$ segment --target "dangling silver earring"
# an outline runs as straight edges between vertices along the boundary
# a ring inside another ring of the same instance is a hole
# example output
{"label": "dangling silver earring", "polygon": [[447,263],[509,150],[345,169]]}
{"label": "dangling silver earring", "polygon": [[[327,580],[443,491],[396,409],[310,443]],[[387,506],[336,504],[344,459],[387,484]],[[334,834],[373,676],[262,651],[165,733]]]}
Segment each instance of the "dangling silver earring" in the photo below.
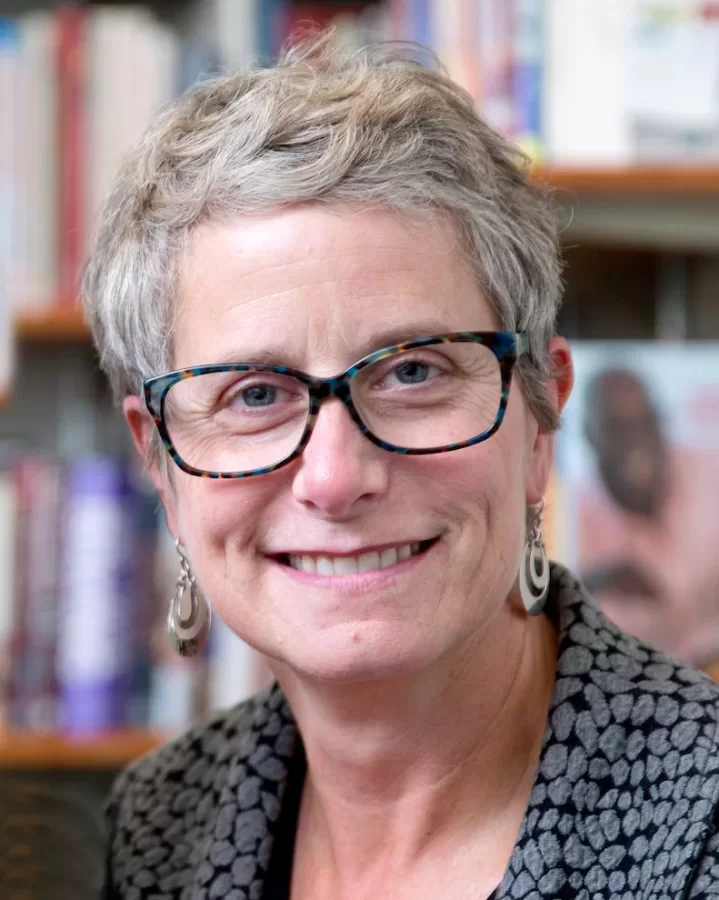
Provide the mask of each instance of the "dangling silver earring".
{"label": "dangling silver earring", "polygon": [[545,604],[549,588],[550,572],[548,559],[541,531],[544,508],[544,499],[542,499],[537,511],[530,534],[528,535],[520,568],[520,591],[523,603],[528,614],[533,616],[541,613]]}
{"label": "dangling silver earring", "polygon": [[177,581],[175,593],[171,602],[167,622],[169,637],[177,653],[182,657],[194,656],[200,652],[207,640],[211,625],[211,608],[198,588],[185,551],[178,538],[175,546],[181,562],[181,573]]}

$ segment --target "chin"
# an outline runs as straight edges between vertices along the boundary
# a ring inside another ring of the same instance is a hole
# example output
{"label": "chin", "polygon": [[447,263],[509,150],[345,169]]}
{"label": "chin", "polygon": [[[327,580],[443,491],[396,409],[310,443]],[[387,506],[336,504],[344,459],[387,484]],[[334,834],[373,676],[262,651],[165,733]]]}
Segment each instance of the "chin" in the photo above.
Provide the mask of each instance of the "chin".
{"label": "chin", "polygon": [[403,677],[421,672],[431,664],[430,653],[411,646],[404,640],[400,643],[396,635],[362,634],[362,628],[355,625],[350,629],[334,629],[335,633],[306,643],[300,648],[292,648],[288,642],[283,648],[282,665],[288,667],[297,677],[339,684],[350,684],[384,680]]}

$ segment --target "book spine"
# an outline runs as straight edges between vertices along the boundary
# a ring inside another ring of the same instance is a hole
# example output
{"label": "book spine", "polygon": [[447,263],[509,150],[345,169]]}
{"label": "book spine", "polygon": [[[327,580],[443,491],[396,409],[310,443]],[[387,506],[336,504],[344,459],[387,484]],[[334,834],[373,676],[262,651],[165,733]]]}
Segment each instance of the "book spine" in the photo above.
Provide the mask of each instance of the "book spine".
{"label": "book spine", "polygon": [[434,11],[434,0],[399,0],[391,5],[391,21],[392,35],[394,39],[417,42],[437,53],[438,48],[437,43],[437,35],[435,27],[437,23]]}
{"label": "book spine", "polygon": [[[112,188],[126,154],[141,136],[160,108],[173,97],[177,81],[177,46],[170,29],[155,20],[146,9],[100,6],[89,9],[85,31],[85,66],[89,85],[86,128],[86,166],[84,219],[88,233],[92,232],[99,212]],[[127,58],[134,60],[128,71]]]}
{"label": "book spine", "polygon": [[632,93],[628,66],[631,55],[631,31],[637,6],[624,0],[610,0],[597,4],[592,0],[546,0],[545,17],[545,54],[542,92],[544,145],[547,158],[555,165],[582,166],[617,166],[630,164],[634,157],[629,101]]}
{"label": "book spine", "polygon": [[514,34],[514,66],[512,79],[513,109],[514,115],[513,136],[521,148],[535,160],[541,157],[542,118],[541,107],[543,64],[543,0],[517,0]]}
{"label": "book spine", "polygon": [[58,282],[58,213],[57,196],[58,186],[57,145],[58,126],[57,105],[55,15],[48,11],[33,11],[22,16],[19,21],[21,33],[20,134],[20,161],[18,227],[22,248],[20,253],[22,272],[19,301],[26,308],[46,307],[55,302]]}
{"label": "book spine", "polygon": [[62,6],[56,12],[57,43],[58,133],[59,182],[58,240],[59,248],[59,303],[75,305],[78,292],[78,282],[85,246],[84,198],[85,156],[85,104],[86,82],[85,49],[85,12],[80,6]]}
{"label": "book spine", "polygon": [[8,704],[10,684],[11,640],[14,616],[14,610],[17,528],[17,509],[15,484],[10,470],[0,470],[0,729],[9,725],[10,716]]}
{"label": "book spine", "polygon": [[431,0],[410,0],[411,33],[412,39],[425,46],[432,48],[436,46],[436,39],[435,24],[433,20],[433,6]]}
{"label": "book spine", "polygon": [[18,28],[15,19],[0,17],[0,396],[9,390],[14,360],[13,320],[17,299],[16,292],[18,279],[16,230],[17,226],[17,183],[18,153],[17,104],[19,85],[18,73],[20,49]]}
{"label": "book spine", "polygon": [[130,726],[142,727],[147,724],[152,659],[151,650],[151,639],[157,601],[154,572],[158,551],[159,518],[156,492],[138,465],[130,470],[133,498],[131,506],[134,545],[131,592],[134,599],[133,606],[134,629],[132,633],[129,666],[130,679],[129,683],[127,721]]}
{"label": "book spine", "polygon": [[514,57],[513,30],[515,0],[488,0],[480,6],[477,25],[478,31],[478,51],[482,74],[482,113],[488,124],[507,136],[512,133],[512,73]]}
{"label": "book spine", "polygon": [[133,590],[134,543],[133,498],[126,471],[120,462],[99,457],[75,461],[69,468],[65,521],[66,549],[63,565],[61,611],[58,645],[58,675],[61,706],[61,728],[72,733],[88,733],[116,728],[126,723],[132,647],[135,628],[136,600]]}
{"label": "book spine", "polygon": [[14,471],[18,505],[17,514],[18,532],[16,564],[17,570],[10,684],[10,718],[13,726],[39,731],[55,728],[57,721],[57,689],[55,668],[59,593],[58,589],[61,549],[62,469],[56,462],[30,456],[19,461]]}
{"label": "book spine", "polygon": [[411,0],[390,0],[389,4],[391,39],[396,40],[412,40],[412,34],[411,11],[410,13]]}
{"label": "book spine", "polygon": [[265,2],[259,2],[257,10],[257,30],[256,35],[257,45],[255,54],[260,64],[265,65],[276,59],[281,49],[288,31],[289,0],[265,0]]}

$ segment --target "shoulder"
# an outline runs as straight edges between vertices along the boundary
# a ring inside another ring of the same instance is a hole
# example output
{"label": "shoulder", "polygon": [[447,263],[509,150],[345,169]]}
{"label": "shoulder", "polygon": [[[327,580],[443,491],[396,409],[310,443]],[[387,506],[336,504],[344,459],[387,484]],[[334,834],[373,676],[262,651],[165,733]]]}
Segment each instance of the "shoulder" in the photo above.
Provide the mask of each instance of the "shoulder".
{"label": "shoulder", "polygon": [[560,566],[552,565],[550,598],[546,609],[559,631],[557,669],[546,734],[518,852],[508,879],[531,878],[537,883],[552,884],[558,893],[567,884],[579,895],[590,880],[600,892],[607,886],[615,896],[641,896],[647,900],[685,895],[699,866],[710,873],[715,852],[712,844],[719,803],[719,759],[717,734],[719,687],[705,676],[622,631],[606,618],[576,579]]}
{"label": "shoulder", "polygon": [[605,616],[570,573],[556,566],[552,573],[558,612],[560,639],[555,686],[550,712],[548,776],[558,770],[558,760],[563,760],[563,775],[582,796],[583,817],[611,820],[633,847],[653,847],[655,854],[665,850],[695,858],[713,829],[719,803],[719,686],[708,677],[619,629]]}
{"label": "shoulder", "polygon": [[[232,793],[233,802],[241,801],[256,782],[278,785],[285,776],[284,763],[293,753],[296,731],[282,693],[276,686],[235,707],[209,717],[170,742],[127,767],[117,778],[106,805],[106,822],[108,833],[107,853],[115,879],[127,874],[141,863],[157,876],[166,868],[174,872],[194,869],[199,863],[207,838],[214,832],[223,805]],[[247,808],[256,804],[247,796]]]}
{"label": "shoulder", "polygon": [[[555,688],[555,713],[565,701],[575,697],[574,707],[585,706],[602,730],[617,725],[626,733],[639,729],[645,734],[656,729],[655,744],[664,738],[679,750],[714,749],[719,741],[719,685],[707,676],[622,630],[606,617],[576,579],[562,567],[552,566],[560,637]],[[697,748],[694,742],[700,735],[704,738]]]}

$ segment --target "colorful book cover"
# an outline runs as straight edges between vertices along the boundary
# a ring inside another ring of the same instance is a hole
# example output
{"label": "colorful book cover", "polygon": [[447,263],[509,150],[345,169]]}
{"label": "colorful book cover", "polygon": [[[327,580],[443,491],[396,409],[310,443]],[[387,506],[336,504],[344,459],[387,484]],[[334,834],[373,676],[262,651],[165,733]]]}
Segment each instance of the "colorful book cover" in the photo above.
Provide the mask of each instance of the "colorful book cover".
{"label": "colorful book cover", "polygon": [[564,527],[557,552],[560,560],[569,564],[608,614],[624,629],[701,668],[719,659],[719,361],[719,343],[690,344],[577,342],[573,345],[576,381],[558,438],[557,469],[562,491],[554,500],[563,506]]}

